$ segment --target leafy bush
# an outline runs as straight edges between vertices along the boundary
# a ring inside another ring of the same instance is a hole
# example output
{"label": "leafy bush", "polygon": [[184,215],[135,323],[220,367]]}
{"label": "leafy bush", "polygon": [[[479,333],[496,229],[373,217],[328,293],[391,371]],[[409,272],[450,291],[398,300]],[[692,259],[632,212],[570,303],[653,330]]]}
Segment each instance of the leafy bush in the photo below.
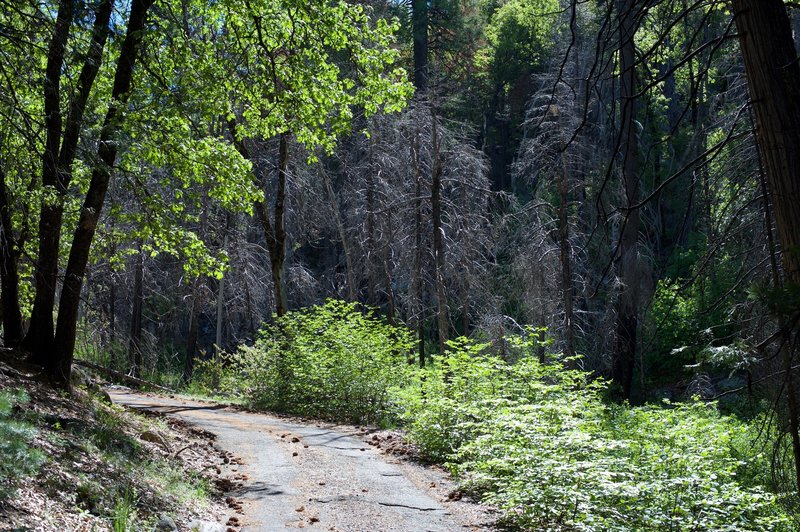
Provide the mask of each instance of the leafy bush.
{"label": "leafy bush", "polygon": [[13,419],[12,411],[15,404],[24,403],[29,399],[22,391],[11,392],[7,391],[0,391],[0,500],[14,495],[14,483],[24,477],[35,474],[44,459],[42,453],[29,447],[30,442],[36,433],[35,429],[27,423]]}
{"label": "leafy bush", "polygon": [[323,305],[289,313],[263,329],[254,346],[242,346],[238,351],[202,368],[208,372],[222,389],[244,397],[256,406],[286,412],[354,422],[382,422],[390,411],[389,389],[404,384],[410,369],[408,360],[412,339],[407,329],[390,326],[367,310],[361,311],[356,304],[330,300]]}
{"label": "leafy bush", "polygon": [[463,337],[448,343],[450,350],[446,356],[435,357],[432,365],[414,375],[412,383],[399,394],[404,409],[400,416],[428,459],[442,461],[451,459],[465,443],[472,441],[482,433],[483,423],[503,409],[522,401],[526,403],[556,402],[557,397],[569,401],[583,401],[585,393],[590,393],[593,398],[597,385],[586,383],[586,375],[580,372],[567,370],[560,364],[541,364],[530,354],[538,344],[533,336],[521,337],[510,336],[506,340],[508,349],[514,352],[512,359],[519,359],[512,364],[488,352],[489,344],[476,343]]}
{"label": "leafy bush", "polygon": [[[790,526],[774,495],[757,485],[744,485],[736,474],[757,457],[744,442],[753,442],[755,428],[720,414],[714,405],[699,403],[645,407],[611,406],[604,404],[605,384],[559,364],[542,364],[533,356],[523,356],[513,365],[487,352],[487,346],[462,339],[451,344],[451,352],[415,376],[414,383],[400,394],[404,417],[413,437],[428,457],[448,462],[464,487],[481,494],[485,500],[499,507],[512,527],[537,530],[774,530]],[[528,347],[527,340],[515,339],[516,346]]]}

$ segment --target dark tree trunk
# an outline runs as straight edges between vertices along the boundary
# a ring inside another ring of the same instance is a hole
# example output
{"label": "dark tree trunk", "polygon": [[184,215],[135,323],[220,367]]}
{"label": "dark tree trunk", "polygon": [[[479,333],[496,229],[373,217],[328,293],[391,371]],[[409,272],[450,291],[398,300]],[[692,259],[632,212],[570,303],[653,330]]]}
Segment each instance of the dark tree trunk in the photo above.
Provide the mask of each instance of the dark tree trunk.
{"label": "dark tree trunk", "polygon": [[[268,204],[264,201],[255,202],[254,209],[265,236],[270,262],[277,317],[283,316],[288,310],[288,300],[284,278],[286,247],[285,214],[286,182],[288,167],[288,139],[289,133],[282,133],[279,139],[278,179],[274,217],[274,223],[270,219]],[[251,154],[237,132],[237,123],[235,119],[227,120],[227,125],[237,151],[247,160],[251,160]],[[263,190],[265,184],[259,183]]]}
{"label": "dark tree trunk", "polygon": [[466,281],[464,287],[462,294],[462,335],[467,338],[470,334],[470,326],[471,328],[470,319],[470,286],[469,281]]}
{"label": "dark tree trunk", "polygon": [[0,169],[0,309],[2,313],[3,339],[5,347],[15,347],[20,344],[23,334],[22,318],[19,303],[19,276],[17,266],[18,253],[15,248],[16,244],[12,226],[9,201],[4,170]]}
{"label": "dark tree trunk", "polygon": [[[757,125],[756,133],[772,203],[786,283],[794,287],[800,286],[800,73],[786,6],[782,0],[733,0],[732,4],[743,56],[750,95]],[[794,353],[796,330],[791,330],[781,349],[784,359],[789,426],[793,449],[797,485],[800,486],[800,414],[794,381]]]}
{"label": "dark tree trunk", "polygon": [[[545,305],[540,305],[540,327],[538,337],[537,353],[538,359],[541,364],[545,363],[547,354],[545,347],[545,342],[546,338],[545,333],[548,324],[547,321]],[[545,274],[544,261],[540,260],[537,270],[537,276],[541,293],[545,294]]]}
{"label": "dark tree trunk", "polygon": [[134,280],[133,301],[128,351],[129,369],[130,374],[135,378],[139,378],[142,365],[142,354],[141,347],[142,325],[144,296],[143,295],[143,253],[140,244],[135,264]]}
{"label": "dark tree trunk", "polygon": [[[220,355],[224,348],[225,343],[224,336],[225,302],[226,277],[224,275],[219,280],[216,301],[216,323],[215,346],[215,356]],[[230,215],[226,222],[226,233],[223,240],[223,250],[227,251],[228,245],[228,232],[230,228]]]}
{"label": "dark tree trunk", "polygon": [[368,162],[369,166],[366,178],[366,229],[365,254],[367,289],[367,301],[369,305],[377,305],[375,270],[376,253],[375,236],[376,227],[375,212],[375,178],[376,171],[373,159],[373,141],[370,139],[369,147]]}
{"label": "dark tree trunk", "polygon": [[638,241],[640,214],[638,208],[628,208],[639,202],[639,161],[636,128],[636,79],[635,64],[636,0],[621,0],[618,4],[620,48],[619,84],[620,92],[620,154],[622,158],[622,177],[627,209],[620,239],[617,265],[622,287],[616,303],[616,343],[612,366],[612,378],[620,389],[621,399],[626,400],[630,398],[633,379],[633,372],[637,348],[639,283],[638,274]]}
{"label": "dark tree trunk", "polygon": [[[572,255],[570,239],[570,232],[568,211],[569,206],[570,178],[566,141],[560,144],[561,172],[559,183],[558,230],[561,270],[561,287],[564,310],[564,355],[571,358],[575,355],[574,312],[574,286],[572,276]],[[560,125],[558,129],[559,136],[561,136]]]}
{"label": "dark tree trunk", "polygon": [[[326,171],[323,177],[336,224],[345,259],[345,272],[347,288],[347,295],[349,302],[357,301],[357,291],[355,283],[353,269],[352,252],[349,239],[347,233],[339,206],[338,199]],[[374,287],[371,291],[373,297],[374,295]],[[368,268],[368,278],[371,278]]]}
{"label": "dark tree trunk", "polygon": [[109,316],[109,331],[110,343],[113,347],[116,337],[116,284],[112,278],[109,289],[109,310],[108,308]]}
{"label": "dark tree trunk", "polygon": [[120,128],[125,108],[129,98],[134,67],[137,58],[148,10],[155,0],[132,0],[128,26],[117,63],[110,104],[105,117],[100,137],[96,164],[93,169],[89,187],[81,211],[77,227],[74,233],[61,296],[53,350],[46,355],[45,371],[58,382],[68,385],[70,377],[75,344],[78,309],[81,289],[93,239],[102,209],[118,150],[114,141]]}
{"label": "dark tree trunk", "polygon": [[432,142],[431,197],[432,226],[433,232],[432,236],[434,257],[434,277],[437,305],[437,327],[439,347],[439,353],[443,355],[446,350],[446,344],[449,337],[449,323],[447,293],[445,283],[446,252],[444,238],[444,230],[442,226],[442,207],[441,192],[442,186],[441,179],[442,173],[441,150],[437,119],[432,110],[431,114],[432,130]]}
{"label": "dark tree trunk", "polygon": [[564,308],[564,356],[569,357],[575,356],[574,313],[574,287],[572,277],[572,264],[568,212],[569,175],[566,160],[566,155],[563,150],[561,154],[563,168],[559,186],[559,239],[561,270],[562,297]]}
{"label": "dark tree trunk", "polygon": [[774,209],[777,231],[782,251],[782,259],[787,281],[800,283],[800,173],[800,71],[784,4],[779,0],[734,0],[733,5],[743,53],[749,89],[757,124],[757,136],[763,158]]}
{"label": "dark tree trunk", "polygon": [[47,133],[47,140],[42,178],[43,185],[52,189],[57,195],[56,199],[42,204],[39,222],[40,235],[37,267],[35,275],[36,285],[36,295],[30,329],[26,344],[34,352],[34,359],[40,362],[39,354],[45,351],[35,344],[42,342],[49,343],[53,337],[53,320],[52,315],[55,302],[60,244],[65,195],[72,178],[72,169],[81,132],[85,110],[95,80],[101,66],[104,47],[109,33],[109,23],[114,2],[110,0],[103,0],[98,6],[95,16],[92,36],[80,74],[76,93],[72,95],[70,106],[62,137],[59,99],[61,68],[64,44],[59,42],[60,53],[52,48],[53,55],[48,57],[47,78],[45,93]]}
{"label": "dark tree trunk", "polygon": [[414,58],[414,76],[413,80],[417,95],[423,97],[427,91],[428,85],[428,28],[429,20],[427,0],[412,0],[411,4],[412,8],[413,60]]}
{"label": "dark tree trunk", "polygon": [[216,321],[215,342],[214,355],[219,355],[224,351],[224,329],[225,307],[225,277],[223,276],[218,283],[216,301]]}
{"label": "dark tree trunk", "polygon": [[412,314],[418,334],[418,355],[420,367],[425,367],[426,362],[424,332],[424,314],[425,304],[423,298],[424,287],[423,270],[423,258],[424,254],[422,233],[423,229],[422,196],[423,192],[423,181],[421,163],[419,159],[419,132],[416,131],[411,144],[411,158],[415,174],[415,196],[414,200],[415,220],[415,256],[411,288]]}
{"label": "dark tree trunk", "polygon": [[192,284],[191,297],[191,304],[189,316],[189,323],[187,335],[186,355],[182,379],[184,383],[188,383],[192,377],[196,359],[198,338],[200,309],[202,308],[202,302],[200,292],[200,278],[195,278]]}
{"label": "dark tree trunk", "polygon": [[396,312],[395,307],[395,299],[390,265],[389,262],[389,246],[388,244],[384,247],[383,254],[383,267],[385,286],[384,290],[387,300],[387,320],[389,324],[394,325],[395,323],[395,316]]}
{"label": "dark tree trunk", "polygon": [[[29,329],[24,341],[24,346],[32,352],[32,361],[45,365],[47,353],[51,350],[54,335],[53,311],[55,303],[56,286],[58,267],[58,253],[60,229],[60,219],[55,223],[55,209],[53,205],[43,201],[41,208],[39,227],[39,249],[34,279],[36,292]],[[43,155],[42,186],[54,189],[56,185],[58,158],[62,129],[62,119],[60,103],[61,96],[60,83],[66,44],[71,28],[75,1],[70,0],[61,0],[52,37],[49,44],[44,84],[44,119],[46,135]]]}
{"label": "dark tree trunk", "polygon": [[[288,310],[288,300],[284,278],[286,251],[285,210],[286,190],[286,184],[288,165],[288,132],[280,135],[279,145],[278,178],[272,236],[268,236],[267,241],[270,258],[273,286],[275,297],[277,317],[283,316]],[[267,232],[267,225],[264,230]]]}

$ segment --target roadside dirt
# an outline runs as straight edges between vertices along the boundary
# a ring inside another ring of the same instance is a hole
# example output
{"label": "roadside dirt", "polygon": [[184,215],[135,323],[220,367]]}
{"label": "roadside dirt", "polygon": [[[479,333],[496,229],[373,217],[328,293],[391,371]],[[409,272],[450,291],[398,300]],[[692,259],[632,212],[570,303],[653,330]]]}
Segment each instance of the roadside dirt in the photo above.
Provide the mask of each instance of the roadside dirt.
{"label": "roadside dirt", "polygon": [[[26,422],[35,431],[27,445],[45,458],[37,473],[14,480],[15,495],[0,500],[0,531],[61,532],[81,532],[113,530],[115,519],[119,527],[123,516],[130,530],[150,531],[162,515],[171,519],[180,530],[188,530],[190,522],[225,523],[234,511],[226,505],[216,490],[208,490],[208,497],[192,490],[201,483],[215,484],[224,463],[220,450],[213,445],[213,437],[176,419],[163,420],[158,416],[139,416],[107,405],[96,388],[91,393],[79,386],[70,393],[56,390],[40,381],[37,370],[10,358],[9,354],[0,352],[0,391],[24,390],[29,398],[13,408],[13,419]],[[121,511],[123,499],[130,501],[126,511]],[[2,488],[8,488],[3,477]]]}
{"label": "roadside dirt", "polygon": [[356,532],[395,531],[422,532],[430,531],[491,530],[492,514],[485,507],[462,500],[453,483],[443,471],[422,466],[398,456],[405,452],[396,435],[374,432],[359,428],[275,417],[267,414],[242,412],[215,404],[109,389],[113,402],[141,410],[160,412],[216,436],[215,446],[225,454],[220,487],[229,492],[228,504],[237,517],[227,525],[243,531],[265,531],[307,528],[319,530]]}

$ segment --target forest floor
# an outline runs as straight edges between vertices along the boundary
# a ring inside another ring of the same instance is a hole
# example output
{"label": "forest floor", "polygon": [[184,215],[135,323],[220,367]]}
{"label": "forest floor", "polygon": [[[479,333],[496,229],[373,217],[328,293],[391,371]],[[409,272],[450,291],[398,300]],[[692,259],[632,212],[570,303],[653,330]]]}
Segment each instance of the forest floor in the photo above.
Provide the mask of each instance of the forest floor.
{"label": "forest floor", "polygon": [[238,513],[237,529],[247,531],[265,531],[304,528],[333,531],[407,531],[412,532],[474,530],[490,530],[494,517],[487,508],[463,499],[455,484],[443,470],[423,466],[407,456],[414,451],[397,432],[334,424],[244,411],[214,403],[132,392],[117,388],[108,390],[113,402],[143,411],[158,412],[215,436],[215,446],[228,453],[223,474],[229,478],[227,504]]}
{"label": "forest floor", "polygon": [[35,474],[16,479],[11,496],[0,500],[0,531],[100,531],[104,530],[149,531],[159,524],[159,530],[203,530],[224,532],[232,526],[222,525],[238,515],[225,502],[225,491],[230,483],[221,471],[229,457],[214,443],[214,436],[178,420],[158,415],[136,413],[110,403],[108,398],[92,379],[83,372],[80,382],[70,393],[56,390],[40,381],[38,371],[6,356],[0,362],[0,391],[9,392],[23,391],[28,398],[14,406],[12,419],[29,427],[34,435],[25,454],[8,455],[11,451],[0,442],[0,460],[30,461],[36,455],[42,463]]}

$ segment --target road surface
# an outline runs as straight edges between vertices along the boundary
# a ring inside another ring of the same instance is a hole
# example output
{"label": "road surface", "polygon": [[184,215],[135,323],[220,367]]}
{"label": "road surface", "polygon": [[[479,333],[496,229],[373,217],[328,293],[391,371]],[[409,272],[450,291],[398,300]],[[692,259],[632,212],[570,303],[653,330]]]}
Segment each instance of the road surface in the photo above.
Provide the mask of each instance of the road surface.
{"label": "road surface", "polygon": [[353,428],[286,420],[266,414],[242,412],[215,404],[134,393],[126,390],[108,389],[113,402],[137,409],[158,411],[177,418],[216,435],[215,445],[241,459],[241,464],[231,464],[230,473],[240,475],[242,486],[229,494],[242,502],[244,516],[239,516],[244,531],[281,531],[297,528],[325,531],[358,532],[406,531],[411,532],[485,530],[486,516],[466,502],[445,502],[448,481],[443,474],[386,456],[363,441]]}

